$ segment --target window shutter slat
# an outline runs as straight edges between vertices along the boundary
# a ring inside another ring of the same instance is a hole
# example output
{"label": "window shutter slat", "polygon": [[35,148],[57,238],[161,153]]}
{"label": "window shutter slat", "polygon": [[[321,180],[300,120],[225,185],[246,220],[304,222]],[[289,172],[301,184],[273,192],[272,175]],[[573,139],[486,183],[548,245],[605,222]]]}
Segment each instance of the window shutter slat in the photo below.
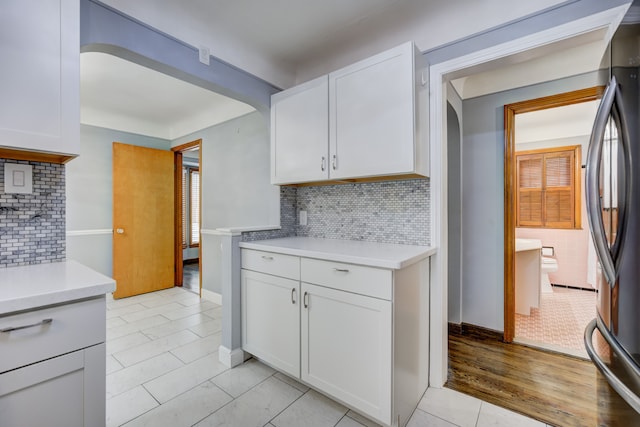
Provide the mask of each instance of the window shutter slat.
{"label": "window shutter slat", "polygon": [[519,188],[533,188],[542,189],[542,157],[539,158],[534,158],[524,159],[519,162]]}

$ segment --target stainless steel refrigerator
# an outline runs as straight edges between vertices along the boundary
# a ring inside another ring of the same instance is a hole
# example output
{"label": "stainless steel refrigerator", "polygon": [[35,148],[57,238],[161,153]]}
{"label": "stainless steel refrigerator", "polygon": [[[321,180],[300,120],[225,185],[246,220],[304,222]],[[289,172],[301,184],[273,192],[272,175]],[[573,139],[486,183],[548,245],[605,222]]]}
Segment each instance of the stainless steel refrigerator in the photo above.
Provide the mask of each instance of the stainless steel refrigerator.
{"label": "stainless steel refrigerator", "polygon": [[588,326],[585,332],[585,344],[590,357],[611,386],[631,408],[640,413],[640,107],[640,24],[623,24],[613,37],[608,58],[610,65],[604,69],[609,80],[596,117],[587,155],[585,181],[586,204],[591,233],[598,257],[597,316]]}

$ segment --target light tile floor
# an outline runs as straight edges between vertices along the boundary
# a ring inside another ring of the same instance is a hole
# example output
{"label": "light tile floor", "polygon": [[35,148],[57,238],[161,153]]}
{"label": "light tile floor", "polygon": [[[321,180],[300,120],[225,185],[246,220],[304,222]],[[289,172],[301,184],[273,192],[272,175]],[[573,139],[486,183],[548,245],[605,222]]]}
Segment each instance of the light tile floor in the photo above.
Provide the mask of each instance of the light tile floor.
{"label": "light tile floor", "polygon": [[[107,426],[152,426],[156,427],[207,426],[256,427],[348,427],[377,426],[365,418],[323,395],[253,359],[233,369],[228,369],[217,360],[221,334],[221,307],[208,301],[201,301],[197,295],[180,288],[166,290],[114,301],[109,295],[107,302]],[[452,390],[430,388],[426,393],[408,424],[409,427],[435,426],[451,427],[456,426],[543,426],[544,424]]]}
{"label": "light tile floor", "polygon": [[554,286],[552,293],[542,293],[540,307],[532,309],[530,316],[516,314],[515,336],[514,341],[524,344],[569,354],[588,359],[583,340],[585,326],[596,317],[596,292],[565,288]]}

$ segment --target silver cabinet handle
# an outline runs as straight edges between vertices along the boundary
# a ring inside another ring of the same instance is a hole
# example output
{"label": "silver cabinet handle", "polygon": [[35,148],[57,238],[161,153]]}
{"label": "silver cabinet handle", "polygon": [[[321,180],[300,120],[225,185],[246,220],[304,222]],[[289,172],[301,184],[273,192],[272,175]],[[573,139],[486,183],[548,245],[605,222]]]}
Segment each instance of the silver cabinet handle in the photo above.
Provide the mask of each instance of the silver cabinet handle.
{"label": "silver cabinet handle", "polygon": [[296,289],[294,288],[292,288],[291,293],[291,300],[292,304],[295,304],[296,302],[295,297],[295,293]]}
{"label": "silver cabinet handle", "polygon": [[334,154],[332,157],[332,166],[333,170],[336,170],[337,168],[337,155]]}
{"label": "silver cabinet handle", "polygon": [[325,171],[326,165],[326,159],[323,155],[321,161],[321,171]]}
{"label": "silver cabinet handle", "polygon": [[303,298],[303,302],[304,308],[308,308],[308,292],[304,292]]}
{"label": "silver cabinet handle", "polygon": [[272,256],[268,256],[264,255],[263,254],[262,259],[269,261],[273,260],[274,258]]}
{"label": "silver cabinet handle", "polygon": [[19,326],[15,327],[11,327],[0,329],[0,333],[7,333],[18,330],[30,328],[44,325],[52,323],[53,319],[49,318],[45,319],[42,320],[42,321],[27,325]]}
{"label": "silver cabinet handle", "polygon": [[333,270],[334,272],[347,273],[350,271],[347,269],[333,268]]}
{"label": "silver cabinet handle", "polygon": [[[597,112],[587,154],[586,169],[586,189],[585,189],[588,218],[595,248],[602,267],[605,278],[611,287],[615,286],[618,275],[623,246],[631,194],[631,183],[629,171],[631,167],[630,143],[621,93],[615,75],[611,80],[603,96]],[[625,180],[624,189],[618,202],[619,209],[618,226],[616,232],[616,238],[611,247],[609,247],[602,217],[602,204],[600,198],[599,182],[604,136],[609,116],[613,118],[614,122],[619,126],[619,139],[623,152],[623,163],[621,167]]]}

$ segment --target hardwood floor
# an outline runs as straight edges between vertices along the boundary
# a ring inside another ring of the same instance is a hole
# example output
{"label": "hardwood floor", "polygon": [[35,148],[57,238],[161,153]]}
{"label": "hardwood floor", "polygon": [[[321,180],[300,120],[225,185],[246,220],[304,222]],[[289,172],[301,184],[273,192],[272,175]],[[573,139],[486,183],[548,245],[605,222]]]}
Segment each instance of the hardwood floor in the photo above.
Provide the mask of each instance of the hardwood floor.
{"label": "hardwood floor", "polygon": [[199,264],[198,263],[185,263],[183,267],[183,288],[193,293],[200,294]]}
{"label": "hardwood floor", "polygon": [[548,352],[516,344],[505,344],[496,335],[449,330],[449,365],[447,387],[528,416],[554,426],[640,426],[640,415],[631,409],[613,390],[591,362],[560,354]]}

